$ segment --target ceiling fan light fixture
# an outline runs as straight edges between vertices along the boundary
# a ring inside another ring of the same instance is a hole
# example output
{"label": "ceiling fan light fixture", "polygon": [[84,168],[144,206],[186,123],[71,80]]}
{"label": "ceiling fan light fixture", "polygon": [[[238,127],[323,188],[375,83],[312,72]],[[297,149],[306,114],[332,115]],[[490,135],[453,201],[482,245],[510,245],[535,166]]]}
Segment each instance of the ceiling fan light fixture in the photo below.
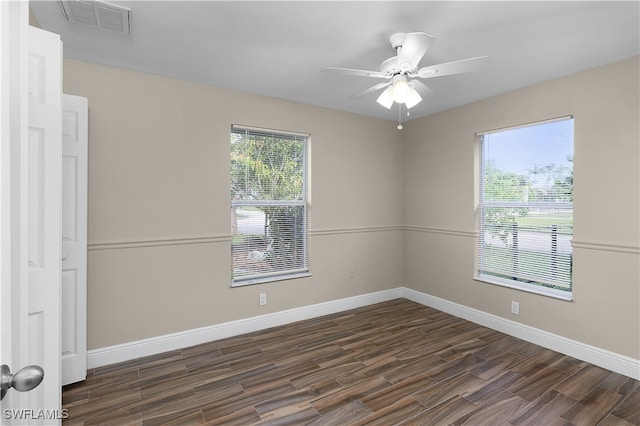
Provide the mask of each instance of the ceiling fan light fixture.
{"label": "ceiling fan light fixture", "polygon": [[407,81],[406,76],[400,74],[393,77],[392,85],[390,86],[378,97],[377,102],[381,105],[388,109],[390,109],[394,102],[401,104],[405,104],[407,108],[411,108],[420,102],[422,99],[418,92],[415,90],[414,83]]}
{"label": "ceiling fan light fixture", "polygon": [[410,91],[408,95],[405,100],[405,104],[408,109],[409,109],[418,104],[422,99],[419,93],[414,88],[412,83],[409,84]]}
{"label": "ceiling fan light fixture", "polygon": [[411,94],[411,89],[408,84],[405,77],[400,75],[400,78],[394,78],[393,91],[393,97],[395,102],[400,103],[405,103],[407,98]]}
{"label": "ceiling fan light fixture", "polygon": [[377,99],[377,102],[384,107],[388,109],[390,109],[394,101],[394,91],[393,86],[389,86],[386,90],[385,89]]}

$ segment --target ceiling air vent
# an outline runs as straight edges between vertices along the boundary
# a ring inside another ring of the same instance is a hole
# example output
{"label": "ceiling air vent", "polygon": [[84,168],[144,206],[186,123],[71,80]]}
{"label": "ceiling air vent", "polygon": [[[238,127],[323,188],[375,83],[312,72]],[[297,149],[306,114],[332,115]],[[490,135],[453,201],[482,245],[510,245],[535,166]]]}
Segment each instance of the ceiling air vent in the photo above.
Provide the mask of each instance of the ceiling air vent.
{"label": "ceiling air vent", "polygon": [[93,0],[59,0],[66,19],[71,22],[77,22],[116,32],[131,35],[131,23],[130,10],[124,7]]}

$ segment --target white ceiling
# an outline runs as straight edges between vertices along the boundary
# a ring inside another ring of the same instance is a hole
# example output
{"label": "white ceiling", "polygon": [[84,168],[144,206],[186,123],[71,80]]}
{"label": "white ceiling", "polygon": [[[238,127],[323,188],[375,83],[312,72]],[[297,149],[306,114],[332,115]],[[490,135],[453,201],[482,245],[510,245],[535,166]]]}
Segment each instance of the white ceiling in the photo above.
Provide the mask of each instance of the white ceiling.
{"label": "white ceiling", "polygon": [[434,93],[423,95],[423,101],[410,110],[412,119],[640,54],[640,2],[582,1],[485,2],[481,1],[374,1],[317,1],[283,2],[261,1],[111,1],[131,9],[132,35],[128,36],[65,20],[58,1],[30,1],[32,10],[41,27],[61,35],[65,57],[178,78],[386,119],[398,119],[397,107],[387,110],[375,102],[375,93],[357,101],[346,101],[348,97],[377,83],[379,79],[327,74],[320,71],[327,66],[378,70],[383,60],[395,54],[387,40],[392,33],[424,31],[436,38],[421,62],[422,66],[486,55],[491,57],[492,63],[485,71],[424,80]]}

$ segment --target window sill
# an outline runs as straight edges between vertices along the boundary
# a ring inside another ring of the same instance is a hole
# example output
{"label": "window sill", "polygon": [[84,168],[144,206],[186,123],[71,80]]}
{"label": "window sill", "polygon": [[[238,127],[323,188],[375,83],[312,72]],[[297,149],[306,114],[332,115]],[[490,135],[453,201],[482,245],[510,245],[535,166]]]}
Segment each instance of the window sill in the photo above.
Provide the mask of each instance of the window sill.
{"label": "window sill", "polygon": [[514,289],[557,299],[571,302],[573,299],[572,292],[565,291],[542,287],[540,286],[517,282],[509,280],[497,278],[481,277],[476,275],[472,278],[476,281]]}
{"label": "window sill", "polygon": [[312,276],[311,272],[299,272],[290,274],[262,277],[258,277],[246,279],[241,279],[231,282],[231,287],[240,287],[250,285],[258,284],[295,279]]}

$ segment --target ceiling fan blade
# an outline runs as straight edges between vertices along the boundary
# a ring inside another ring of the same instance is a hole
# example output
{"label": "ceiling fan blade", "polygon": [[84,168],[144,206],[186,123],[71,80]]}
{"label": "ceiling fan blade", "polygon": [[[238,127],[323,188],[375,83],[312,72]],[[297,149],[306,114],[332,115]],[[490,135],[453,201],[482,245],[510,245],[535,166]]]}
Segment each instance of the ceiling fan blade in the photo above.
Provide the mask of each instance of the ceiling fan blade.
{"label": "ceiling fan blade", "polygon": [[411,76],[416,76],[422,78],[429,78],[449,75],[470,72],[479,71],[483,69],[491,63],[491,59],[487,56],[480,57],[472,58],[434,65],[421,68],[414,74]]}
{"label": "ceiling fan blade", "polygon": [[406,70],[414,70],[418,65],[420,61],[432,43],[434,39],[432,36],[423,32],[416,32],[412,33],[407,33],[398,54],[397,63],[398,65],[403,66],[403,64],[409,64]]}
{"label": "ceiling fan blade", "polygon": [[435,93],[432,89],[422,82],[418,80],[411,80],[409,84],[413,84],[415,89],[423,94],[426,94],[431,95]]}
{"label": "ceiling fan blade", "polygon": [[387,81],[389,82],[384,82],[380,83],[362,91],[351,96],[347,98],[348,101],[352,101],[360,99],[368,95],[391,85],[391,81]]}
{"label": "ceiling fan blade", "polygon": [[379,71],[374,71],[355,69],[344,68],[334,67],[328,67],[322,69],[323,72],[336,73],[345,75],[362,76],[367,77],[382,78],[386,79],[391,77],[384,73]]}

